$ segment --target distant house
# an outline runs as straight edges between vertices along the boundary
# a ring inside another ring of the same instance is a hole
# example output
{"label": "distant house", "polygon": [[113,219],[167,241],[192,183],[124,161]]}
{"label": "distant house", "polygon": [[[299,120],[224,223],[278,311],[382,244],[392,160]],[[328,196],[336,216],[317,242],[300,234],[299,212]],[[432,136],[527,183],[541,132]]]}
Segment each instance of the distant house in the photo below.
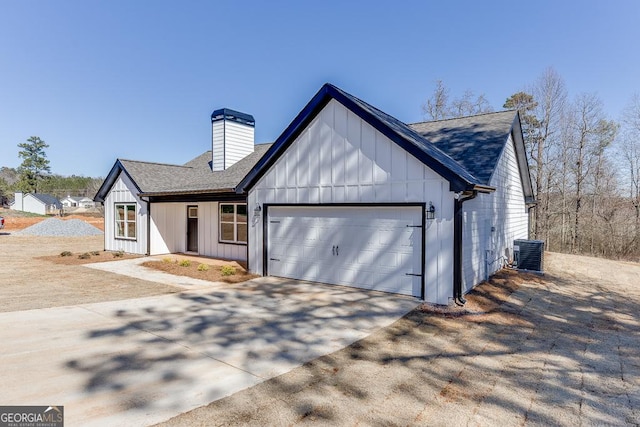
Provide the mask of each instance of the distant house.
{"label": "distant house", "polygon": [[251,273],[358,287],[410,295],[442,305],[454,299],[463,301],[463,295],[511,259],[514,239],[527,239],[529,208],[535,205],[518,111],[506,111],[440,121],[407,124],[328,83],[309,102],[272,145],[254,145],[254,119],[250,115],[227,109],[215,110],[212,115],[212,149],[181,166],[117,159],[94,200],[105,205],[105,249],[144,254],[183,252],[247,261]]}
{"label": "distant house", "polygon": [[57,214],[62,207],[61,202],[55,197],[51,195],[38,193],[29,193],[25,194],[21,192],[15,192],[15,199],[10,209],[14,210],[28,212],[44,215],[49,214]]}
{"label": "distant house", "polygon": [[88,197],[76,196],[67,196],[60,200],[64,208],[91,208],[95,207],[95,203],[92,199]]}

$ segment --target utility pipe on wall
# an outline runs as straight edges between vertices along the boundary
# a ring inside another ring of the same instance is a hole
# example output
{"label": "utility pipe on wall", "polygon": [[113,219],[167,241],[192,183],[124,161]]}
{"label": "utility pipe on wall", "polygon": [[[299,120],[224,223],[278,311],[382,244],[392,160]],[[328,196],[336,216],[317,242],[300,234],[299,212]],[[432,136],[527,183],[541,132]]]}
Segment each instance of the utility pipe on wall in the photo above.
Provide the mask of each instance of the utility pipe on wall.
{"label": "utility pipe on wall", "polygon": [[469,193],[456,193],[454,200],[454,275],[453,292],[454,302],[459,305],[464,305],[466,302],[463,295],[462,288],[462,277],[463,273],[462,269],[463,263],[462,265],[463,250],[462,246],[463,240],[463,203],[469,200],[474,199],[477,195],[477,190]]}

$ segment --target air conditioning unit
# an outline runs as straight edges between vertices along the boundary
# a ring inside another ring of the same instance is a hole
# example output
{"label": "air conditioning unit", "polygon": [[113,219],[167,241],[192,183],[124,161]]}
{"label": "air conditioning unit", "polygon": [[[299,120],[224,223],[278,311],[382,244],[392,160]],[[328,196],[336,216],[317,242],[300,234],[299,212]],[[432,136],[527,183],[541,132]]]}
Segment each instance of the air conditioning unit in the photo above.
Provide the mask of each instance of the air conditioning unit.
{"label": "air conditioning unit", "polygon": [[543,273],[544,241],[538,240],[526,240],[518,239],[514,241],[514,261],[515,267],[519,270],[523,270],[541,273]]}

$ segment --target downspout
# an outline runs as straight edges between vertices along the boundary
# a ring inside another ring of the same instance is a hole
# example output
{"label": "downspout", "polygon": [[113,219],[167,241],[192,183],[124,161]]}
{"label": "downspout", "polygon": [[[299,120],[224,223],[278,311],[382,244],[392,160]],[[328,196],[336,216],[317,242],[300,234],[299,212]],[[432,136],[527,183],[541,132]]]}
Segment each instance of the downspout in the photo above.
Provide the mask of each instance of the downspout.
{"label": "downspout", "polygon": [[453,292],[454,302],[459,305],[463,305],[466,303],[462,291],[462,264],[463,250],[462,246],[463,242],[463,203],[469,200],[474,199],[477,195],[477,191],[474,191],[470,194],[456,193],[454,197],[454,275]]}
{"label": "downspout", "polygon": [[142,196],[140,199],[146,203],[147,221],[146,227],[147,231],[147,237],[146,239],[147,241],[146,256],[150,256],[151,240],[150,232],[151,230],[151,214],[150,210],[151,206],[149,199],[145,200]]}

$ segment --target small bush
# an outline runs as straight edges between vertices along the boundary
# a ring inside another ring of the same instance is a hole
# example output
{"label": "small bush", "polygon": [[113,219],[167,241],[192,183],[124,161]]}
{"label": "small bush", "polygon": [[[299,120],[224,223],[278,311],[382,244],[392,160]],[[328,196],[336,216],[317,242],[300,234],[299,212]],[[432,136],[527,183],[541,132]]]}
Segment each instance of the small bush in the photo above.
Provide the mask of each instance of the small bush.
{"label": "small bush", "polygon": [[168,264],[173,263],[176,261],[168,257],[163,257],[162,260],[162,262]]}
{"label": "small bush", "polygon": [[120,258],[124,256],[124,252],[123,250],[119,250],[119,251],[113,253],[113,257],[116,258]]}
{"label": "small bush", "polygon": [[224,276],[236,275],[236,268],[230,265],[225,265],[221,267],[221,274]]}
{"label": "small bush", "polygon": [[92,251],[90,254],[93,256],[99,256],[100,254],[100,252],[98,251]]}
{"label": "small bush", "polygon": [[209,265],[205,264],[199,264],[197,268],[198,271],[200,271],[204,272],[209,270],[210,269]]}
{"label": "small bush", "polygon": [[87,252],[84,253],[79,255],[78,254],[78,259],[89,259],[91,258],[91,254]]}
{"label": "small bush", "polygon": [[184,259],[179,262],[178,265],[184,267],[189,267],[191,265],[191,261]]}
{"label": "small bush", "polygon": [[65,257],[72,256],[72,253],[69,251],[64,251],[60,253],[60,255],[61,257]]}

